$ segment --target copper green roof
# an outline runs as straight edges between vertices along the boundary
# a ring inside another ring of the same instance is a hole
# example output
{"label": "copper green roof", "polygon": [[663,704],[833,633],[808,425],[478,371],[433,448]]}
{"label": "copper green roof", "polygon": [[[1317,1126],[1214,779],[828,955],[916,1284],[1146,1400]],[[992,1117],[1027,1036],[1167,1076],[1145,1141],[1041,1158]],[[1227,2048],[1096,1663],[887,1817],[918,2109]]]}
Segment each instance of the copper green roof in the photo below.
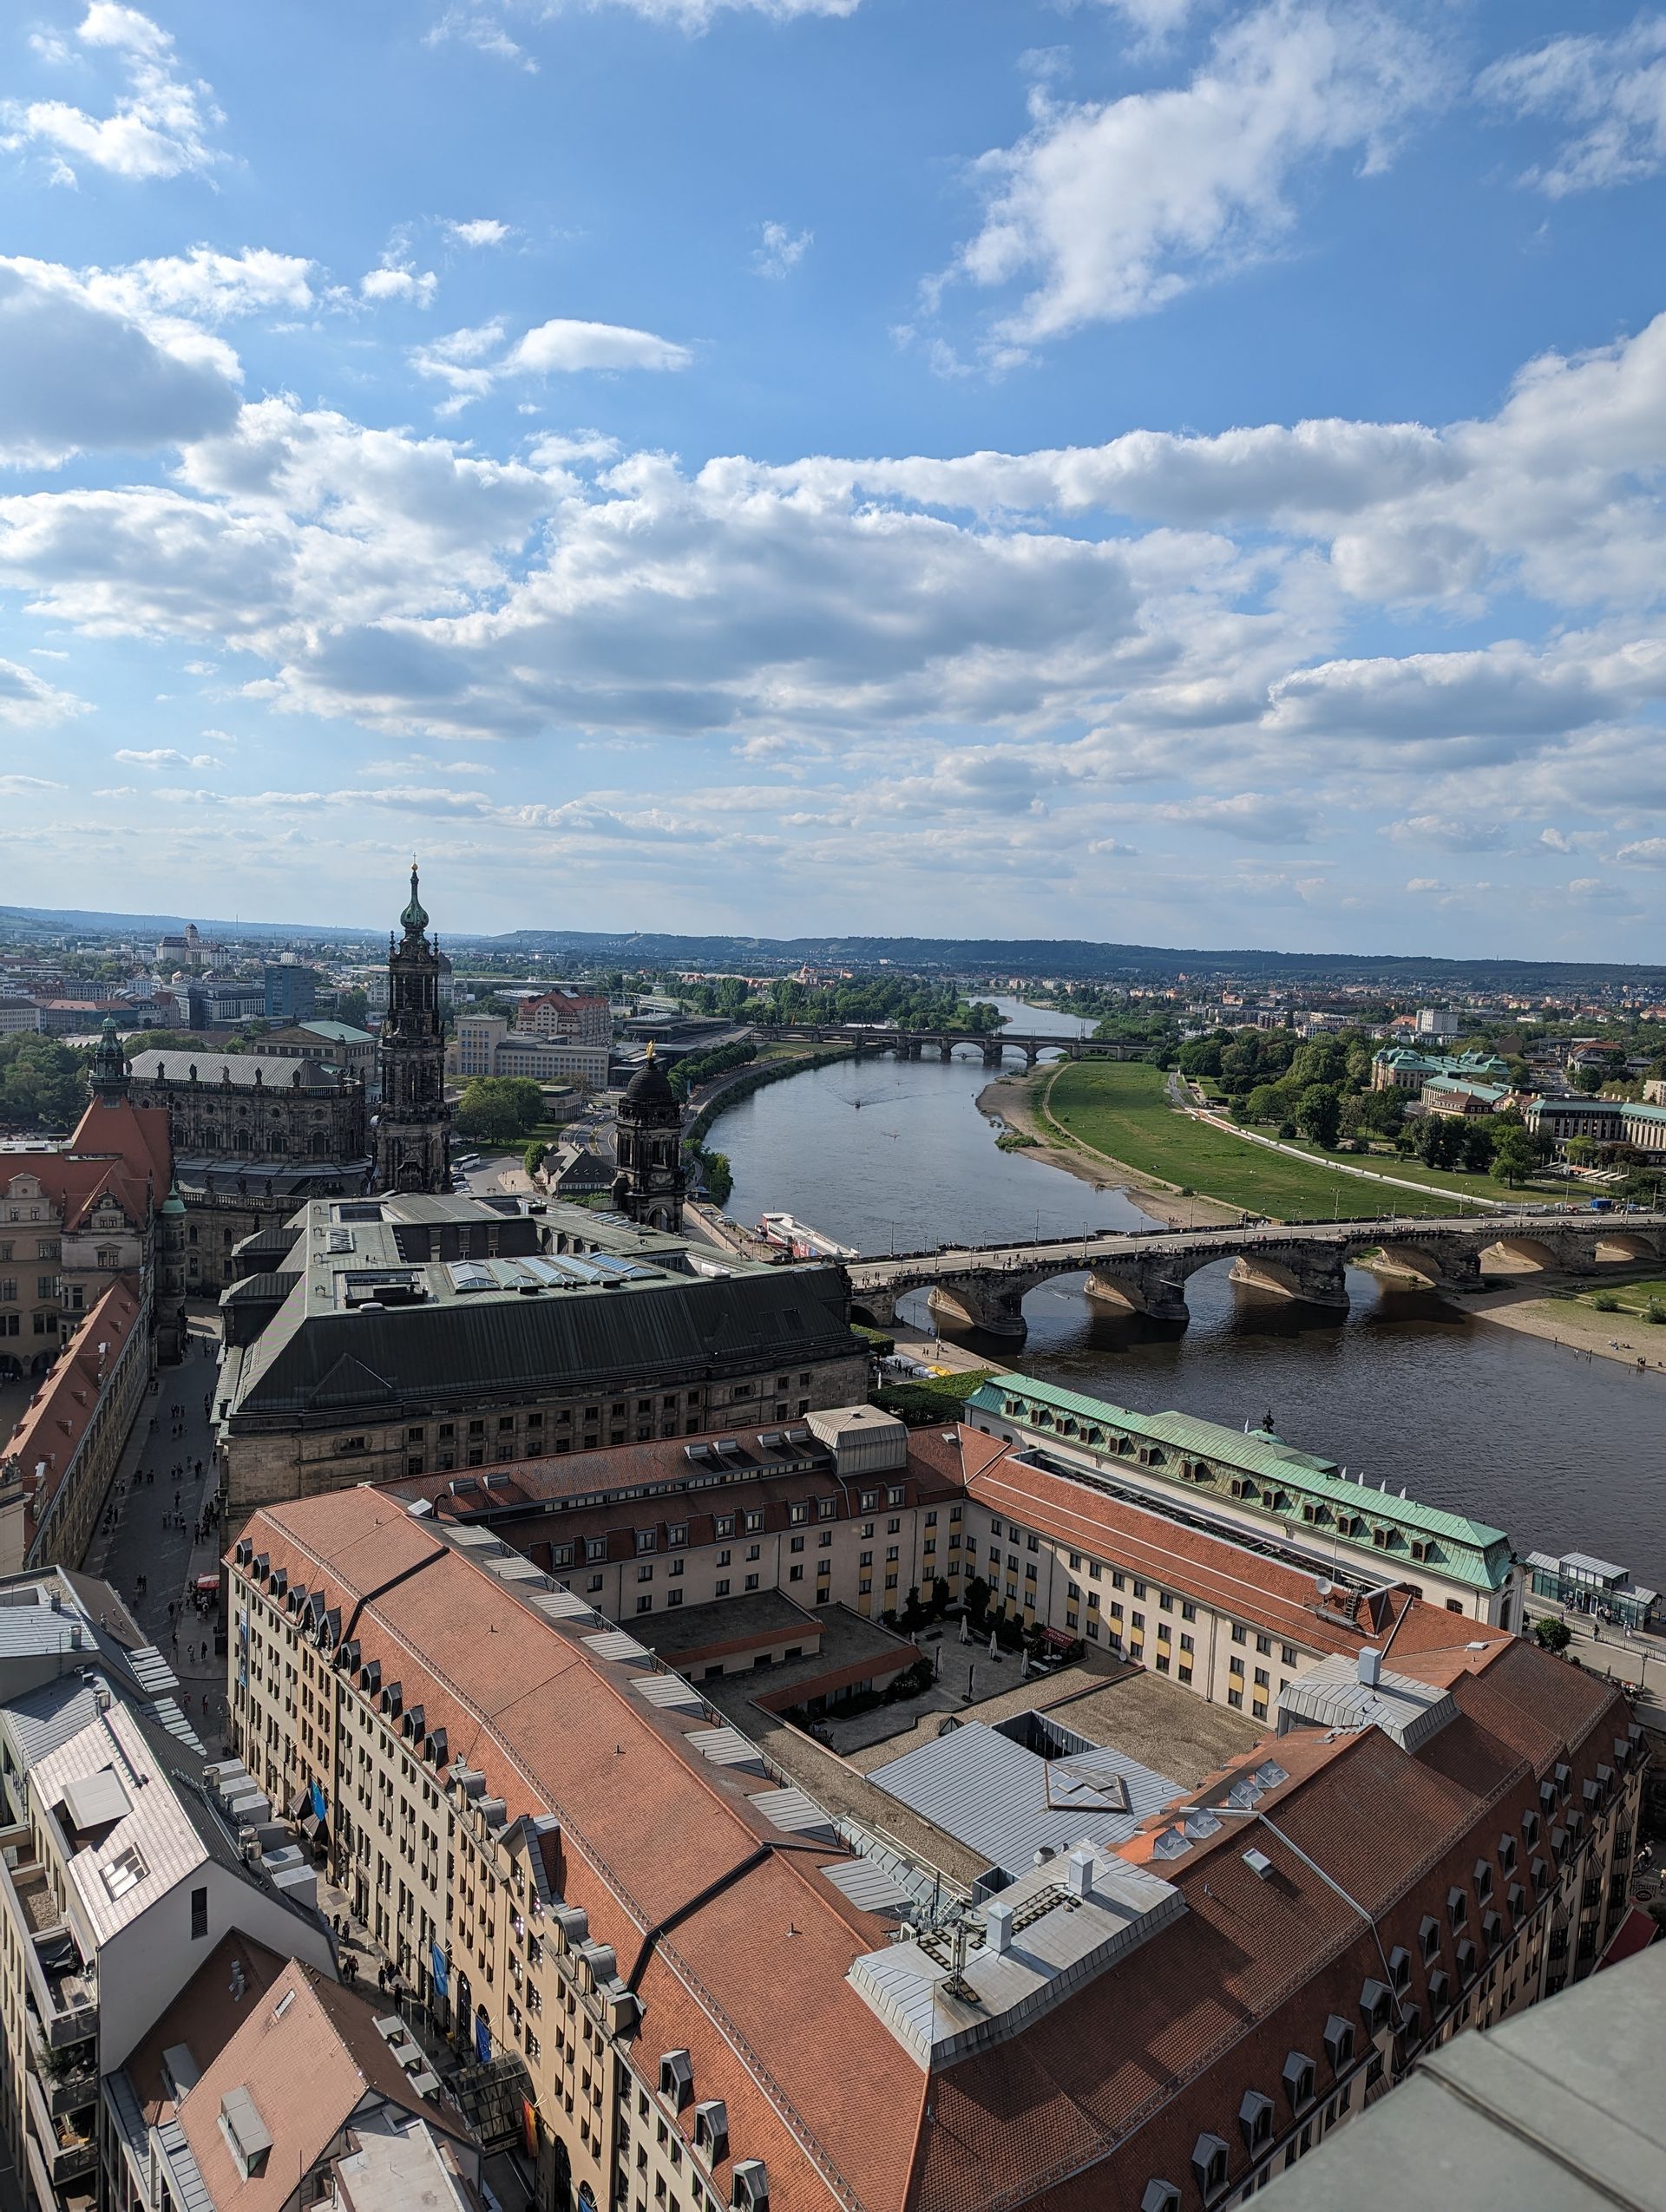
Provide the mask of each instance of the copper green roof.
{"label": "copper green roof", "polygon": [[[1345,1547],[1380,1560],[1409,1563],[1413,1540],[1435,1547],[1426,1562],[1448,1578],[1490,1590],[1503,1587],[1511,1572],[1512,1549],[1506,1533],[1473,1518],[1350,1480],[1334,1462],[1303,1451],[1263,1430],[1242,1433],[1219,1423],[1178,1412],[1142,1414],[1023,1375],[1003,1372],[979,1385],[967,1405],[1074,1443],[1113,1459],[1120,1436],[1171,1449],[1182,1462],[1201,1463],[1225,1476],[1249,1476],[1284,1493],[1289,1502],[1281,1508],[1246,1496],[1233,1502],[1284,1523],[1301,1517],[1303,1503],[1324,1515],[1308,1524]],[[1211,1488],[1211,1478],[1188,1482],[1178,1470],[1145,1463],[1145,1470],[1193,1495]],[[1346,1533],[1356,1516],[1365,1526],[1359,1535]],[[1386,1532],[1388,1543],[1374,1542],[1372,1528]]]}
{"label": "copper green roof", "polygon": [[416,865],[413,860],[410,877],[411,889],[410,901],[401,915],[401,923],[408,934],[420,934],[426,930],[430,916],[421,904],[418,893],[418,872]]}

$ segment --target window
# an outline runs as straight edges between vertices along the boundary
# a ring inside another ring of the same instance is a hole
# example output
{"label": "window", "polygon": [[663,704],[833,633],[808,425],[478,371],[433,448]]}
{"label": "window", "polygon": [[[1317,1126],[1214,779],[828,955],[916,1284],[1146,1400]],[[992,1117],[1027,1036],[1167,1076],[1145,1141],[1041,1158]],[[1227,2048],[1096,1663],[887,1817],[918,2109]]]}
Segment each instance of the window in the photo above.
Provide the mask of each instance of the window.
{"label": "window", "polygon": [[1201,2193],[1207,2201],[1224,2189],[1227,2176],[1228,2146],[1219,2137],[1206,2132],[1199,2136],[1193,2148],[1191,2164]]}
{"label": "window", "polygon": [[190,1901],[191,1924],[191,1940],[197,1940],[206,1938],[208,1933],[208,1891],[205,1886],[192,1889]]}
{"label": "window", "polygon": [[1231,1627],[1231,1639],[1233,1643],[1241,1645],[1246,1642],[1247,1632],[1244,1626],[1235,1622]]}
{"label": "window", "polygon": [[1334,2072],[1340,2074],[1353,2064],[1355,2039],[1352,2024],[1339,2015],[1332,2013],[1328,2019],[1324,2032],[1324,2039],[1328,2056]]}

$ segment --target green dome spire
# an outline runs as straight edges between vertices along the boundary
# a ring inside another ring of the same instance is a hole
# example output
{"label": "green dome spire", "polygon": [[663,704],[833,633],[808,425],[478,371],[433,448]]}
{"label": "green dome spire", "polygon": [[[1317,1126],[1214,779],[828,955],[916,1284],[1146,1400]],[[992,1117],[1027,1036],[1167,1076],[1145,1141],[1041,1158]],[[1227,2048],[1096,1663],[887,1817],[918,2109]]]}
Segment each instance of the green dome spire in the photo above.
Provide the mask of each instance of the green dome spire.
{"label": "green dome spire", "polygon": [[407,934],[421,935],[427,929],[429,916],[420,902],[418,893],[418,867],[414,857],[410,874],[410,899],[401,917],[401,921]]}

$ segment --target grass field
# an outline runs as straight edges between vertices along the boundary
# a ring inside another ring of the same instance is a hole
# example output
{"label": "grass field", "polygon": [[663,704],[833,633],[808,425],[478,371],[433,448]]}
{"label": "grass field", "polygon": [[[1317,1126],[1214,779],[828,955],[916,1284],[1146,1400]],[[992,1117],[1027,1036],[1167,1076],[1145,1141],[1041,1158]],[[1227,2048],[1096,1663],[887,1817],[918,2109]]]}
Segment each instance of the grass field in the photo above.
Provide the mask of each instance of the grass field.
{"label": "grass field", "polygon": [[[1149,1063],[1079,1062],[1064,1066],[1042,1096],[1044,1113],[1068,1135],[1135,1173],[1276,1219],[1368,1218],[1381,1214],[1451,1214],[1454,1202],[1432,1191],[1424,1195],[1337,1172],[1316,1156],[1311,1162],[1270,1151],[1184,1116],[1168,1106],[1164,1075]],[[1498,1186],[1486,1186],[1489,1197],[1503,1195]],[[1398,1172],[1392,1163],[1382,1162],[1385,1172]]]}
{"label": "grass field", "polygon": [[[1569,1194],[1565,1185],[1551,1182],[1532,1183],[1512,1190],[1490,1176],[1462,1171],[1430,1168],[1417,1160],[1405,1160],[1387,1152],[1358,1156],[1359,1166],[1401,1179],[1465,1193],[1496,1204],[1519,1196],[1537,1204],[1551,1199],[1564,1200]],[[1289,1140],[1309,1156],[1322,1163],[1326,1156],[1302,1139]],[[1263,1129],[1262,1134],[1272,1135],[1271,1129]]]}

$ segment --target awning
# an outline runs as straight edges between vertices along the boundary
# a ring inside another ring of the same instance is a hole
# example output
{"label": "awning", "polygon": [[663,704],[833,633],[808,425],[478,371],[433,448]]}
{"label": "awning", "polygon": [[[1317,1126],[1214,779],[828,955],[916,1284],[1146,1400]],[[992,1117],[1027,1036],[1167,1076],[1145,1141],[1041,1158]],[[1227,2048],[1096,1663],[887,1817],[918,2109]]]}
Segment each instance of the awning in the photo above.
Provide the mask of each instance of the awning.
{"label": "awning", "polygon": [[194,1580],[193,1588],[199,1594],[217,1594],[220,1587],[220,1575],[217,1574],[199,1575]]}
{"label": "awning", "polygon": [[1063,1651],[1072,1649],[1080,1639],[1072,1633],[1049,1627],[1043,1631],[1043,1644],[1049,1648]]}
{"label": "awning", "polygon": [[1654,1942],[1659,1931],[1656,1922],[1648,1910],[1633,1904],[1621,1922],[1599,1963],[1599,1971],[1638,1954]]}

